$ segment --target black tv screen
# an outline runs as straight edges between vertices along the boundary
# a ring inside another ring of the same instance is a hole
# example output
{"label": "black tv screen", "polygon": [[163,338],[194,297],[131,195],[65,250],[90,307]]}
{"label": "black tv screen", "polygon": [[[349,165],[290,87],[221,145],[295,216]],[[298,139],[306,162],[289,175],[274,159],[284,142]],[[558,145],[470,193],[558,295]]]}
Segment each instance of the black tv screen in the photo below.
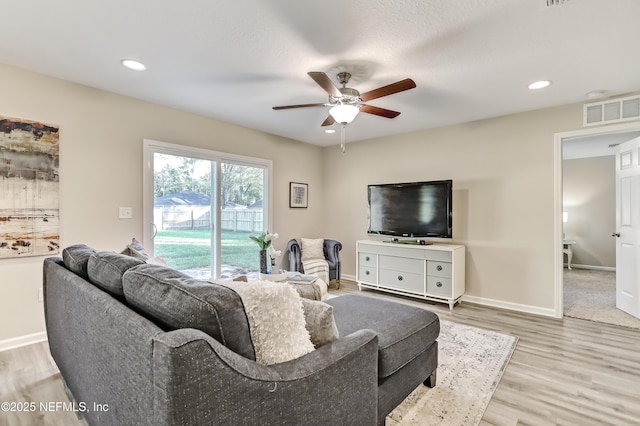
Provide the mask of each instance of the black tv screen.
{"label": "black tv screen", "polygon": [[443,180],[439,181],[370,185],[368,185],[369,224],[367,233],[403,237],[419,237],[452,238],[452,180]]}

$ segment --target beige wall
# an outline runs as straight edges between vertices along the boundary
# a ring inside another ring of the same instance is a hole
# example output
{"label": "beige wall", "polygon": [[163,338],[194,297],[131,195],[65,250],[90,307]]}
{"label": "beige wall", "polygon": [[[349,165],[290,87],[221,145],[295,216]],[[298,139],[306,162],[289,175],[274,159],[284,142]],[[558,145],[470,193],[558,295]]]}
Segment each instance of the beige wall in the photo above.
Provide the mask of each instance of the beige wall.
{"label": "beige wall", "polygon": [[[135,236],[142,239],[142,142],[145,138],[273,160],[273,230],[282,234],[275,247],[284,250],[289,238],[303,235],[311,237],[321,236],[319,225],[324,219],[322,148],[168,108],[0,65],[0,115],[40,121],[60,126],[61,243],[63,247],[77,243],[84,243],[105,250],[120,250]],[[17,259],[0,259],[0,346],[9,339],[44,331],[43,304],[38,301],[38,290],[41,286],[43,256]],[[290,181],[309,183],[309,209],[288,209],[288,189]],[[134,220],[118,220],[118,206],[133,206]]]}
{"label": "beige wall", "polygon": [[326,209],[325,231],[339,236],[344,246],[342,258],[344,262],[343,274],[355,275],[355,241],[366,237],[367,211],[366,186],[371,183],[453,179],[454,195],[453,242],[466,245],[466,290],[470,300],[552,315],[554,308],[554,209],[554,133],[581,128],[581,105],[571,105],[374,140],[348,144],[346,153],[342,154],[337,147],[325,150],[325,183],[329,204]]}
{"label": "beige wall", "polygon": [[[346,155],[336,146],[324,149],[198,116],[0,65],[0,114],[59,125],[61,150],[61,217],[63,246],[81,242],[106,250],[119,250],[131,237],[142,235],[142,142],[145,138],[274,160],[274,215],[272,229],[282,235],[276,248],[284,248],[289,238],[301,236],[334,238],[343,242],[343,274],[355,276],[355,241],[366,237],[366,184],[373,183],[444,179],[454,179],[454,242],[467,245],[467,293],[472,300],[553,315],[554,293],[554,168],[554,133],[582,128],[580,104],[560,107],[380,139],[348,144]],[[44,331],[42,304],[36,301],[41,281],[41,257],[0,261],[0,344],[8,339]],[[288,182],[309,182],[309,209],[288,209]],[[134,220],[118,220],[118,206],[133,206]]]}
{"label": "beige wall", "polygon": [[579,265],[614,268],[616,264],[616,254],[615,239],[611,237],[611,233],[616,229],[615,216],[615,156],[597,157],[567,160],[563,161],[563,210],[568,212],[568,222],[564,224],[564,232],[567,239],[574,240],[577,244],[573,246],[574,253],[572,263]]}

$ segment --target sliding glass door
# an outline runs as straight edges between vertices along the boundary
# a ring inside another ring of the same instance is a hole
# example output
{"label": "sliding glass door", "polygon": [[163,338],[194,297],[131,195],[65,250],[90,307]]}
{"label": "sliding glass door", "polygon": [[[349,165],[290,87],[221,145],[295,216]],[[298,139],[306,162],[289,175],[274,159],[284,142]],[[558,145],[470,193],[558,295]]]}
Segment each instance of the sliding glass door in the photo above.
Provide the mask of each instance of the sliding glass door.
{"label": "sliding glass door", "polygon": [[197,278],[225,278],[243,274],[254,275],[259,269],[258,247],[249,239],[249,235],[262,232],[268,228],[268,192],[271,162],[267,160],[235,156],[227,154],[152,141],[144,141],[145,161],[144,194],[145,244],[153,250],[154,256],[162,257],[170,267],[177,269]]}

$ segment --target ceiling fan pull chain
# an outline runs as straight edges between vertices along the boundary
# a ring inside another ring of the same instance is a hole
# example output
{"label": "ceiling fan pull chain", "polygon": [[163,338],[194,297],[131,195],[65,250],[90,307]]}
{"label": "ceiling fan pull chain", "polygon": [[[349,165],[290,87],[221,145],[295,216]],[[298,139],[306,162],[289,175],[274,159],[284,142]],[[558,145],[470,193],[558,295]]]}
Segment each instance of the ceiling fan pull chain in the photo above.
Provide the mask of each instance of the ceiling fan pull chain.
{"label": "ceiling fan pull chain", "polygon": [[345,153],[346,151],[345,132],[346,134],[346,125],[343,124],[341,127],[341,147],[342,153]]}

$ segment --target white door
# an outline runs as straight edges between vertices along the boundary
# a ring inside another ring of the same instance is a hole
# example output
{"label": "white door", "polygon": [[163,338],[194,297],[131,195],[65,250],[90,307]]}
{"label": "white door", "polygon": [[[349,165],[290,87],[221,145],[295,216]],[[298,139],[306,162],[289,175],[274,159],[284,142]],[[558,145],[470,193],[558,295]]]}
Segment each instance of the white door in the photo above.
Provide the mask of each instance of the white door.
{"label": "white door", "polygon": [[640,257],[640,137],[619,145],[616,157],[616,229],[616,272],[616,307],[636,317],[640,318]]}

